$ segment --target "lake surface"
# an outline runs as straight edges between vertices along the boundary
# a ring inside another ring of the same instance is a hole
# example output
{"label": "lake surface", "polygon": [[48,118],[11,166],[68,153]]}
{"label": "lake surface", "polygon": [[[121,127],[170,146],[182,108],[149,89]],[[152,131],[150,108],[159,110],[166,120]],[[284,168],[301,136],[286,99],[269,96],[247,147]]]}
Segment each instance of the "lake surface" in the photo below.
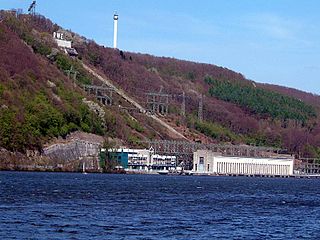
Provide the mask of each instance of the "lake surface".
{"label": "lake surface", "polygon": [[320,239],[320,180],[314,179],[292,179],[229,177],[167,176],[153,175],[117,175],[56,173],[0,172],[0,239],[217,239]]}

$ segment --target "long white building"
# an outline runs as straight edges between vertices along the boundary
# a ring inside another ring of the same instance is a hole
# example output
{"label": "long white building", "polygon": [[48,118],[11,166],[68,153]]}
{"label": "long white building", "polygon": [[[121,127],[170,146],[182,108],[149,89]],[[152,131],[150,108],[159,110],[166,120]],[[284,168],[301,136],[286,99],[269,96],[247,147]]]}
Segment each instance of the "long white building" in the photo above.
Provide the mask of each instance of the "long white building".
{"label": "long white building", "polygon": [[222,156],[217,153],[211,151],[205,150],[199,150],[196,152],[194,152],[193,161],[193,172],[200,174],[207,174],[226,175],[230,174],[239,175],[270,175],[287,176],[293,174],[294,158],[290,156],[286,155],[279,155],[275,158],[262,158],[240,157],[234,157]]}

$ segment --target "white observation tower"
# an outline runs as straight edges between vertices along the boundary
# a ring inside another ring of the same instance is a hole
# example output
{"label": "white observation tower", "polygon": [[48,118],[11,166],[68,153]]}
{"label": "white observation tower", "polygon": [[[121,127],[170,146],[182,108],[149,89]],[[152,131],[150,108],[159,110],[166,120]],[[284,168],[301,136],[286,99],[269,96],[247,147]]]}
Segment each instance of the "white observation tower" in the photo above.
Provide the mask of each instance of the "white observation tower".
{"label": "white observation tower", "polygon": [[119,18],[117,13],[115,13],[113,17],[114,21],[114,40],[113,45],[114,49],[117,49],[117,43],[118,27],[118,18]]}

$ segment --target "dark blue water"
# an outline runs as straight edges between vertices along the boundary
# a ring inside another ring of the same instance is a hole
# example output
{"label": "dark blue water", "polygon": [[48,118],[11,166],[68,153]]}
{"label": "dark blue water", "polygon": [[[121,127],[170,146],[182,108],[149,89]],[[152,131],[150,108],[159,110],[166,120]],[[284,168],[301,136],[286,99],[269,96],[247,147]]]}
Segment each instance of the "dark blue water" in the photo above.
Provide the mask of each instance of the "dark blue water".
{"label": "dark blue water", "polygon": [[250,178],[240,177],[218,177],[126,175],[116,175],[48,173],[0,172],[0,239],[216,239],[320,239],[320,180]]}

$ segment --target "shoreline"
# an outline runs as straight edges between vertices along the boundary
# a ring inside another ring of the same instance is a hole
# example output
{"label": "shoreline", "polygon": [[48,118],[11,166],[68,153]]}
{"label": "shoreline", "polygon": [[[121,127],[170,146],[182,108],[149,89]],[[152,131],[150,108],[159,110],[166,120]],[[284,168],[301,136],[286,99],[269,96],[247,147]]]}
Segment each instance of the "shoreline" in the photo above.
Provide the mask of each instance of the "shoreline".
{"label": "shoreline", "polygon": [[[145,172],[141,171],[137,172],[131,171],[126,171],[122,172],[118,171],[109,172],[97,171],[91,171],[87,170],[86,173],[89,174],[108,174],[108,175],[112,174],[121,175],[119,174],[128,175],[146,175],[179,176],[189,176],[202,177],[206,176],[211,177],[233,177],[260,178],[271,178],[284,179],[288,178],[295,179],[320,179],[320,175],[310,174],[305,174],[283,175],[260,175],[226,174],[194,174],[190,175],[188,174],[170,173],[163,175],[156,172]],[[46,173],[67,173],[74,174],[72,173],[80,174],[84,172],[79,171],[73,171],[53,169],[0,169],[0,173],[3,172],[23,172]]]}

